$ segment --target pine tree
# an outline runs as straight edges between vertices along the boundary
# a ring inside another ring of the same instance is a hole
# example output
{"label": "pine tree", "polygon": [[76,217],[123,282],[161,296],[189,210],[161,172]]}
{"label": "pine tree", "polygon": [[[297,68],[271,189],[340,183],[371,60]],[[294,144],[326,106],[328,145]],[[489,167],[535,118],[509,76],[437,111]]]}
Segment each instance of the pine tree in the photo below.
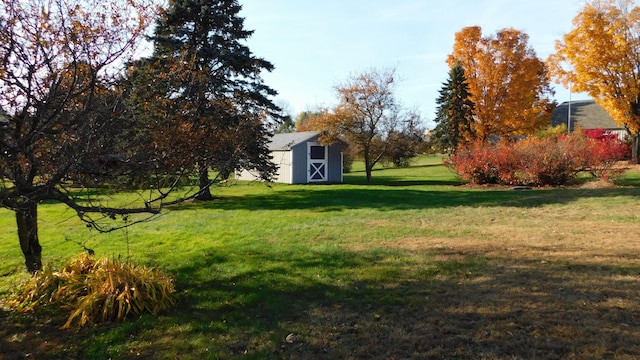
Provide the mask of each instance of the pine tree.
{"label": "pine tree", "polygon": [[457,62],[449,71],[449,79],[443,85],[439,92],[439,96],[436,102],[438,106],[435,119],[434,120],[437,124],[432,133],[432,141],[439,150],[450,153],[455,152],[459,145],[472,141],[476,137],[473,127],[474,120],[473,120],[475,105],[471,100],[471,96],[463,67]]}
{"label": "pine tree", "polygon": [[176,169],[190,167],[197,171],[200,189],[198,199],[211,199],[209,173],[210,169],[216,170],[222,179],[239,169],[257,169],[264,179],[269,179],[275,170],[269,158],[267,143],[271,134],[265,124],[267,118],[278,118],[279,108],[269,99],[277,93],[265,84],[259,74],[263,71],[270,71],[274,68],[270,62],[255,56],[243,42],[254,33],[244,29],[244,20],[239,14],[241,7],[236,0],[171,0],[168,7],[157,22],[152,40],[154,44],[154,52],[151,57],[135,64],[132,74],[132,87],[138,99],[146,100],[140,116],[155,126],[154,137],[157,147],[170,153],[167,163]]}

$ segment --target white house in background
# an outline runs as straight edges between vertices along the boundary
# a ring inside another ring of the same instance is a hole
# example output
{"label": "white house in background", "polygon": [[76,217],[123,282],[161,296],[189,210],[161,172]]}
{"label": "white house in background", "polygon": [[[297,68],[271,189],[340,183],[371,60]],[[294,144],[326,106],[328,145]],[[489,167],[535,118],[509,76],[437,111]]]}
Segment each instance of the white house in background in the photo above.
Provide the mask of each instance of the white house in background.
{"label": "white house in background", "polygon": [[[277,172],[273,181],[282,183],[295,184],[318,183],[341,183],[343,179],[343,149],[347,146],[342,141],[332,145],[323,145],[318,142],[321,132],[317,131],[310,132],[299,132],[279,134],[275,134],[268,145],[271,154],[272,160],[277,167]],[[260,178],[254,172],[245,170],[236,176],[238,180],[256,180]]]}

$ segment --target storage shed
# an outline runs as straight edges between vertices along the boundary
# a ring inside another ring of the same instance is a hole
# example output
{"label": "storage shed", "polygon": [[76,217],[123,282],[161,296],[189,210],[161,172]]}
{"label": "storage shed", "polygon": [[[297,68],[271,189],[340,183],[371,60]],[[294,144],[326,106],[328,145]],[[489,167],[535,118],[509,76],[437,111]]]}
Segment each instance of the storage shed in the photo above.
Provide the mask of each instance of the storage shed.
{"label": "storage shed", "polygon": [[[324,145],[319,143],[320,131],[300,132],[275,134],[268,145],[271,154],[272,160],[277,167],[277,172],[273,182],[294,184],[317,183],[339,183],[343,181],[343,149],[347,146],[342,141],[331,145]],[[259,178],[251,171],[244,170],[237,176],[237,180],[255,180]]]}

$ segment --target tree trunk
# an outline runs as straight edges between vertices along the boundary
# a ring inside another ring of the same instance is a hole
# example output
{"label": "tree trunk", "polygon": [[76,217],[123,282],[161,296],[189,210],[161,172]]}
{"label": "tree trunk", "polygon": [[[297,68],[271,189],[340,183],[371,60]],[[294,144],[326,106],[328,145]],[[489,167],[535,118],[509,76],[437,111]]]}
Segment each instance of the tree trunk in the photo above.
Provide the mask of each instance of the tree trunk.
{"label": "tree trunk", "polygon": [[632,160],[631,160],[633,164],[639,164],[640,141],[640,134],[637,133],[632,135]]}
{"label": "tree trunk", "polygon": [[19,241],[25,260],[25,264],[28,272],[33,273],[42,269],[41,253],[42,249],[39,243],[38,234],[37,209],[37,203],[29,201],[15,210],[16,217]]}
{"label": "tree trunk", "polygon": [[366,168],[366,176],[367,182],[371,182],[372,178],[372,168],[367,165]]}
{"label": "tree trunk", "polygon": [[382,157],[386,151],[386,147],[376,156],[372,159],[372,150],[370,145],[364,146],[363,154],[365,165],[365,170],[366,174],[367,182],[371,182],[372,178],[372,172],[374,167]]}
{"label": "tree trunk", "polygon": [[210,183],[208,173],[208,166],[203,162],[199,162],[198,172],[199,192],[195,199],[208,201],[214,199],[210,191]]}
{"label": "tree trunk", "polygon": [[364,157],[365,163],[365,169],[367,182],[371,182],[372,176],[372,171],[373,165],[371,165],[369,154],[365,151]]}

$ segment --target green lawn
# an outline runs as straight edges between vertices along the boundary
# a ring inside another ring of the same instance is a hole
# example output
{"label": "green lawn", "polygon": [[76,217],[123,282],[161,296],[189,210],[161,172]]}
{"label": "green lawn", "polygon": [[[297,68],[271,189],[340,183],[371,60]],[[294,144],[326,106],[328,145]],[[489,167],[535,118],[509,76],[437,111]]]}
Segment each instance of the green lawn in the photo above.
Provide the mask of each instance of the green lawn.
{"label": "green lawn", "polygon": [[[633,240],[639,230],[640,171],[630,171],[614,186],[516,191],[500,188],[465,188],[435,157],[422,157],[405,169],[376,168],[372,184],[366,184],[362,167],[357,163],[343,184],[329,185],[236,184],[215,189],[216,201],[177,205],[155,220],[105,235],[90,231],[59,203],[40,206],[40,233],[45,263],[55,267],[87,246],[99,256],[118,257],[161,269],[174,275],[181,300],[177,307],[156,316],[145,316],[120,324],[107,324],[75,331],[58,330],[64,319],[48,312],[19,316],[0,309],[0,360],[29,355],[35,358],[254,359],[469,358],[504,359],[523,358],[640,358],[640,288],[636,282],[640,273],[640,245]],[[25,276],[11,212],[1,209],[0,218],[0,295],[5,296]]]}

